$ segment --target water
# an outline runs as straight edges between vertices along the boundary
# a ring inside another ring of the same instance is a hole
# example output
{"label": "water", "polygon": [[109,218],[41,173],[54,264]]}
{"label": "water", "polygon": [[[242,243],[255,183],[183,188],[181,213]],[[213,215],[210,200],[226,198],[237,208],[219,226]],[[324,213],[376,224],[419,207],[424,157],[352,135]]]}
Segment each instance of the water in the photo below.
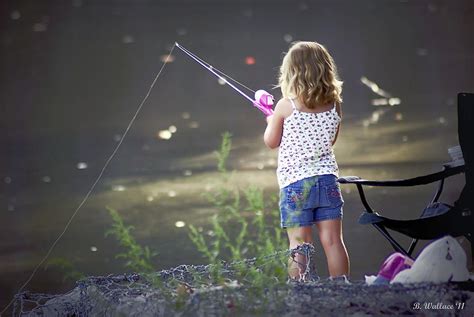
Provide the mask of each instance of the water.
{"label": "water", "polygon": [[[26,279],[60,232],[104,164],[160,66],[159,56],[166,54],[170,44],[178,41],[214,65],[254,88],[268,88],[274,83],[282,52],[288,48],[287,39],[313,39],[324,43],[334,55],[344,82],[344,121],[336,148],[336,155],[343,175],[357,175],[369,179],[404,178],[435,171],[448,159],[447,148],[457,144],[456,92],[473,88],[474,45],[465,39],[474,26],[472,4],[466,1],[432,3],[428,1],[409,3],[389,1],[336,2],[319,7],[316,2],[295,6],[282,1],[270,4],[229,3],[127,4],[118,0],[96,5],[74,0],[71,5],[24,3],[7,6],[9,18],[2,21],[1,103],[0,202],[0,304],[2,308]],[[136,240],[160,252],[155,263],[157,270],[184,263],[195,264],[204,263],[187,237],[187,224],[206,227],[213,210],[200,193],[213,190],[218,182],[213,151],[219,146],[221,132],[229,131],[233,134],[234,147],[229,164],[237,171],[235,183],[258,185],[268,194],[277,193],[275,174],[276,152],[265,148],[262,141],[264,118],[244,100],[177,51],[174,60],[168,65],[126,140],[91,198],[80,212],[51,256],[69,259],[78,270],[90,275],[124,272],[123,263],[113,257],[120,251],[115,239],[103,235],[112,222],[104,206],[116,207],[127,224],[134,225]],[[355,188],[344,185],[345,210],[344,233],[351,260],[353,278],[374,272],[391,249],[374,228],[357,225],[357,218],[362,210]],[[418,216],[436,186],[429,185],[414,189],[368,189],[368,196],[376,208],[389,216],[407,218]],[[70,288],[72,283],[62,281],[62,273],[56,268],[41,269],[27,288],[32,291],[57,292]],[[364,76],[402,102],[395,106],[373,106],[373,100],[382,97],[361,82]],[[449,203],[456,199],[463,182],[461,176],[450,179],[442,200]],[[326,274],[324,257],[319,248],[318,266],[322,275]],[[159,138],[159,131],[169,130],[169,139]],[[244,63],[247,56],[255,57],[254,66]],[[175,226],[180,221],[185,223],[184,227]]]}

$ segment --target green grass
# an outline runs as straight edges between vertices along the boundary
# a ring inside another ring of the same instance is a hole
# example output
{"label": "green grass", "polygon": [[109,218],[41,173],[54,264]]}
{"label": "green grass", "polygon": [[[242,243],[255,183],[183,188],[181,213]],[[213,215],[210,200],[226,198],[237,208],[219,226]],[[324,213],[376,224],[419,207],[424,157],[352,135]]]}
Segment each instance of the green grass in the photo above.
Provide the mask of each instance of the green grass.
{"label": "green grass", "polygon": [[[222,284],[223,280],[220,270],[220,264],[222,260],[237,263],[232,267],[236,272],[237,282],[250,290],[252,296],[246,300],[265,302],[265,294],[280,285],[287,282],[287,255],[275,256],[276,251],[287,250],[287,242],[284,234],[279,224],[279,211],[277,207],[278,198],[274,195],[269,195],[267,199],[262,189],[252,186],[241,188],[235,188],[230,182],[229,171],[227,165],[227,161],[230,156],[232,145],[231,134],[223,133],[220,149],[216,152],[218,169],[221,183],[216,191],[205,194],[208,200],[217,212],[210,219],[210,230],[214,233],[212,237],[205,236],[204,232],[189,224],[189,237],[203,257],[214,267],[211,277],[213,283]],[[253,257],[257,258],[254,265],[248,265],[238,261]]]}
{"label": "green grass", "polygon": [[104,233],[106,237],[110,235],[114,236],[124,250],[124,251],[116,255],[115,258],[125,260],[125,267],[130,269],[135,272],[145,273],[154,272],[154,267],[152,263],[152,257],[156,256],[157,252],[150,250],[148,246],[142,246],[137,242],[132,234],[134,227],[125,225],[121,216],[117,211],[107,206],[107,209],[113,221],[111,228]]}
{"label": "green grass", "polygon": [[45,267],[45,271],[51,267],[55,267],[59,269],[63,274],[63,282],[67,280],[72,281],[74,282],[82,279],[86,277],[85,274],[77,270],[77,269],[71,261],[65,258],[59,257],[57,257],[49,259]]}

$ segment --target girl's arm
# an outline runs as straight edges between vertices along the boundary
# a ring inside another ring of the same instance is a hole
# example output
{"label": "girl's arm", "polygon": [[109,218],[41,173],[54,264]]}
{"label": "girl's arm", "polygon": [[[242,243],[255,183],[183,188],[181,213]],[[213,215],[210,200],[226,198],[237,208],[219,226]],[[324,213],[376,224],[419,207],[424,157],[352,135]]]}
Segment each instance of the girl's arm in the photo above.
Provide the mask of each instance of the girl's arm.
{"label": "girl's arm", "polygon": [[288,101],[281,99],[275,107],[274,114],[267,117],[267,127],[264,134],[264,141],[267,146],[272,149],[277,148],[280,144],[283,131],[283,124],[284,120],[287,115],[288,109],[285,109],[289,106],[291,112],[291,106],[287,105]]}
{"label": "girl's arm", "polygon": [[[338,103],[336,103],[336,111],[341,119],[342,121],[342,114],[341,105]],[[336,142],[339,132],[341,124],[340,122],[337,128],[335,137],[332,143],[333,146]]]}

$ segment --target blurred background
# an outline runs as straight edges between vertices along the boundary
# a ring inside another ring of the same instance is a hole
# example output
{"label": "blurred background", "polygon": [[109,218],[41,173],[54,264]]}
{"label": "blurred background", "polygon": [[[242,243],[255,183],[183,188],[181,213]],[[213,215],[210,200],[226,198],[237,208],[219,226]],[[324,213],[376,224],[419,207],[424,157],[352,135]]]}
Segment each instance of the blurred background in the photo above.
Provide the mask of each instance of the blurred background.
{"label": "blurred background", "polygon": [[[343,124],[335,149],[341,175],[356,175],[369,179],[404,178],[437,171],[442,163],[450,160],[446,149],[457,144],[456,96],[459,91],[474,91],[474,43],[471,38],[474,27],[474,2],[467,0],[440,1],[350,0],[319,1],[291,0],[256,1],[218,0],[101,0],[19,1],[0,2],[0,304],[2,308],[24,282],[59,234],[95,179],[115,146],[175,41],[223,71],[254,89],[268,89],[279,99],[280,90],[272,90],[283,55],[292,41],[307,40],[323,43],[334,57],[344,84]],[[81,210],[50,257],[65,259],[86,276],[124,272],[123,263],[114,256],[121,250],[114,238],[103,235],[113,222],[105,206],[115,207],[127,225],[133,225],[137,241],[158,251],[154,263],[157,270],[184,264],[205,263],[188,238],[188,225],[192,224],[207,232],[214,209],[201,193],[212,193],[218,184],[215,155],[224,131],[233,133],[233,146],[229,162],[236,183],[261,187],[268,196],[278,193],[275,173],[277,152],[264,147],[262,137],[265,126],[264,116],[240,96],[175,48],[170,60],[120,149],[91,197]],[[359,225],[356,220],[363,209],[354,186],[344,185],[345,210],[344,227],[345,240],[351,259],[353,279],[362,279],[364,274],[376,273],[381,262],[393,249],[372,227]],[[368,188],[368,199],[385,215],[406,218],[417,217],[431,197],[436,184],[406,189]],[[55,293],[71,289],[74,280],[63,281],[61,268],[42,267],[27,287],[30,291]],[[461,175],[448,180],[442,201],[450,204],[457,198],[464,182]],[[327,276],[324,254],[317,245],[317,265],[321,276]]]}

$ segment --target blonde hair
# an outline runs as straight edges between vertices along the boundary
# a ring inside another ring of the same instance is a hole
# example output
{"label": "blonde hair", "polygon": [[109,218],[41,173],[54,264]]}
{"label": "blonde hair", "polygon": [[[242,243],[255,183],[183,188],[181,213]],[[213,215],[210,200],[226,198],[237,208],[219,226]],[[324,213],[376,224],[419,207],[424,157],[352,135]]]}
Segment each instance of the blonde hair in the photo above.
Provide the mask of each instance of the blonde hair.
{"label": "blonde hair", "polygon": [[331,103],[342,103],[341,95],[343,82],[339,80],[336,66],[334,60],[323,45],[315,42],[301,42],[294,42],[284,57],[280,68],[279,81],[278,85],[281,89],[284,98],[299,98],[307,108],[314,109],[319,105],[323,105]]}

